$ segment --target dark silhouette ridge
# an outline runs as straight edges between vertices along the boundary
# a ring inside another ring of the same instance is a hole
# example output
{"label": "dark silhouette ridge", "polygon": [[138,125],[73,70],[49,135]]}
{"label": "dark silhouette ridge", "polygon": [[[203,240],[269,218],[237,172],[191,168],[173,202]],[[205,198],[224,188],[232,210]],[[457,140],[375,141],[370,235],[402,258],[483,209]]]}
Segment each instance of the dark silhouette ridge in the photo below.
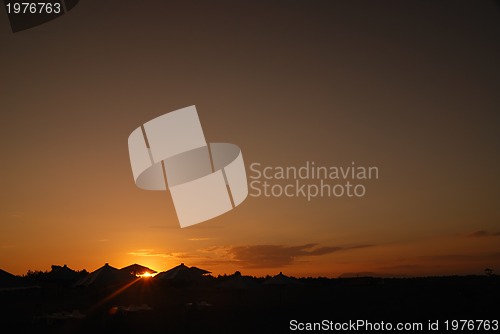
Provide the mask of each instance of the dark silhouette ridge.
{"label": "dark silhouette ridge", "polygon": [[[4,278],[28,281],[35,275],[41,284],[37,289],[0,289],[0,321],[5,327],[15,328],[20,332],[82,333],[95,332],[132,333],[142,332],[159,333],[213,333],[279,333],[288,332],[288,321],[298,318],[308,321],[323,319],[346,321],[354,319],[364,319],[372,321],[410,321],[427,323],[429,319],[458,319],[462,318],[497,319],[497,302],[500,297],[500,277],[488,271],[485,275],[401,278],[366,277],[334,278],[293,278],[280,273],[274,276],[260,277],[245,276],[239,271],[231,275],[210,276],[206,270],[181,264],[163,273],[170,279],[151,278],[139,278],[106,264],[81,279],[82,284],[77,287],[54,283],[50,273],[71,272],[69,267],[53,265],[51,272],[33,272],[20,278],[0,270],[0,287]],[[195,274],[197,278],[189,282],[184,279]]]}

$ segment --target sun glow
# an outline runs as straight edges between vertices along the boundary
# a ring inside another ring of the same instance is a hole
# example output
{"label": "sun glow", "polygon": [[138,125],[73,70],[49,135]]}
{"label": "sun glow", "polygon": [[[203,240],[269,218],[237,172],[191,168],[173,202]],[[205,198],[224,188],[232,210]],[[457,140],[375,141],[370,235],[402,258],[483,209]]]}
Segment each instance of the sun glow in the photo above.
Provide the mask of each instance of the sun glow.
{"label": "sun glow", "polygon": [[154,276],[156,274],[154,274],[147,272],[143,273],[145,274],[137,275],[137,276],[141,278],[150,278]]}

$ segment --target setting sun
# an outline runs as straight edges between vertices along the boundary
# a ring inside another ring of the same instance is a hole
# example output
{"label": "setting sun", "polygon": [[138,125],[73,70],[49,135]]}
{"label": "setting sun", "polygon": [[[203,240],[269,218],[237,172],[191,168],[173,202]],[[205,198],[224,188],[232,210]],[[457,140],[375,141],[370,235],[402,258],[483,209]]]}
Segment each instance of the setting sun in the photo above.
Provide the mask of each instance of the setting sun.
{"label": "setting sun", "polygon": [[146,273],[138,275],[137,276],[137,277],[144,278],[150,278],[154,276],[156,274],[154,274],[147,272]]}

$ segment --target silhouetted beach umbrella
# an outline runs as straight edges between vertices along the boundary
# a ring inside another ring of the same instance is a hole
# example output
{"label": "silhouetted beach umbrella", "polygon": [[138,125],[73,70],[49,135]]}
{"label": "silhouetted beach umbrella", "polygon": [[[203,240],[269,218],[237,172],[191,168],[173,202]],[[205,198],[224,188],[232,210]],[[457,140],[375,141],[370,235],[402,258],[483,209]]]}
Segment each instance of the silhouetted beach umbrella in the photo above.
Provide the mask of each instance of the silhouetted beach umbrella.
{"label": "silhouetted beach umbrella", "polygon": [[17,286],[21,284],[21,279],[18,277],[12,274],[0,269],[0,288],[11,287]]}
{"label": "silhouetted beach umbrella", "polygon": [[138,276],[146,274],[153,274],[158,272],[154,270],[144,266],[137,264],[133,264],[126,267],[120,269],[120,271],[128,273],[135,276]]}
{"label": "silhouetted beach umbrella", "polygon": [[106,263],[105,265],[91,273],[74,284],[75,287],[80,286],[102,286],[111,285],[115,284],[122,283],[132,280],[134,276],[130,274],[113,267]]}
{"label": "silhouetted beach umbrella", "polygon": [[248,276],[244,276],[240,275],[233,275],[223,282],[218,285],[221,288],[225,288],[239,290],[243,290],[256,288],[258,285],[252,277]]}
{"label": "silhouetted beach umbrella", "polygon": [[66,264],[62,266],[54,265],[51,266],[52,269],[48,276],[49,279],[57,281],[75,281],[80,277],[79,273],[71,269],[70,269]]}
{"label": "silhouetted beach umbrella", "polygon": [[181,263],[180,265],[173,268],[167,271],[158,274],[154,277],[161,280],[198,280],[202,278],[205,274],[209,274],[211,272],[195,267],[188,267]]}
{"label": "silhouetted beach umbrella", "polygon": [[202,269],[198,268],[198,267],[193,266],[189,268],[189,271],[196,275],[202,275],[209,274],[212,272]]}
{"label": "silhouetted beach umbrella", "polygon": [[285,275],[280,272],[279,274],[265,281],[263,284],[268,285],[293,285],[298,284],[297,280],[293,278],[289,277]]}

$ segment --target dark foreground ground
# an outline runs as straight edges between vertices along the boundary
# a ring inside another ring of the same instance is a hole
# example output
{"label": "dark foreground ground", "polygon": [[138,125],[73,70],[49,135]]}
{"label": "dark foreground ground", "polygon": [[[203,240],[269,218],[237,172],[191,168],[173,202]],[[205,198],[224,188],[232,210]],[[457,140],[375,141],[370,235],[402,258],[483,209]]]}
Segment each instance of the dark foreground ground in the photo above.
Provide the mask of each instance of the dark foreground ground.
{"label": "dark foreground ground", "polygon": [[[300,284],[281,286],[262,285],[249,289],[220,289],[214,281],[194,284],[157,282],[153,279],[140,279],[120,292],[120,286],[95,288],[75,288],[56,286],[20,290],[0,291],[0,333],[292,333],[289,322],[295,318],[298,322],[319,322],[326,319],[337,322],[355,321],[361,319],[376,322],[382,321],[395,323],[403,321],[422,322],[426,327],[429,321],[463,319],[500,320],[500,280],[498,276],[488,277],[446,277],[407,279],[321,279],[301,280]],[[441,322],[439,333],[445,332]],[[375,332],[361,329],[357,332]],[[72,313],[71,317],[62,312]]]}

